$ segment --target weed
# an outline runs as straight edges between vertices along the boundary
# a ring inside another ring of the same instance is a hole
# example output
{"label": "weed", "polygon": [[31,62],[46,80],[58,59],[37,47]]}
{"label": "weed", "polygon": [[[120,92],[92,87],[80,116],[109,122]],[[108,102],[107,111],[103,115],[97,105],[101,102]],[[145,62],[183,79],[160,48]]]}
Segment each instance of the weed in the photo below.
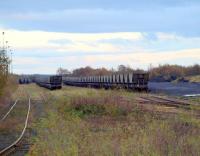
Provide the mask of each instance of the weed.
{"label": "weed", "polygon": [[109,91],[68,87],[63,89],[63,90],[56,92],[56,99],[52,101],[51,105],[48,104],[47,115],[34,125],[38,135],[34,138],[35,143],[30,152],[29,155],[57,155],[61,156],[72,155],[79,155],[83,156],[94,155],[122,155],[126,156],[133,155],[157,156],[162,155],[200,155],[200,138],[199,119],[192,115],[183,115],[179,114],[171,116],[168,114],[164,118],[155,111],[150,111],[143,106],[139,105],[134,99],[137,95],[137,94],[120,91]]}

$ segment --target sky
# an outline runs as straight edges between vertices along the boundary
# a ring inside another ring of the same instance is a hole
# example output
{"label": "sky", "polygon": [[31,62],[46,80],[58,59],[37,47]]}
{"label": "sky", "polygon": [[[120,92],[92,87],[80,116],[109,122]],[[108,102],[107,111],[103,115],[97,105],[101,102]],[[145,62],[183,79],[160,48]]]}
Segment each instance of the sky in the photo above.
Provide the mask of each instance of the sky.
{"label": "sky", "polygon": [[[5,36],[13,50],[13,69],[16,74],[31,74],[35,73],[46,74],[54,74],[59,66],[70,70],[81,67],[90,66],[97,68],[101,67],[114,68],[121,64],[128,65],[134,68],[140,68],[147,69],[150,64],[154,66],[161,64],[167,64],[192,65],[200,62],[200,0],[194,0],[122,0],[66,0],[20,0],[16,1],[12,0],[1,1],[0,10],[0,32],[5,32]],[[0,35],[0,43],[2,46],[2,35]]]}

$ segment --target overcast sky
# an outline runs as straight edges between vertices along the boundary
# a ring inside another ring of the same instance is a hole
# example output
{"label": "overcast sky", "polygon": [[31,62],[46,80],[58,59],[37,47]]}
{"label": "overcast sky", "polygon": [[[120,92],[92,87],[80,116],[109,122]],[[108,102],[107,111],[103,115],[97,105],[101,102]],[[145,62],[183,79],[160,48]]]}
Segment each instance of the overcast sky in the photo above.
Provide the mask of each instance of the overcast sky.
{"label": "overcast sky", "polygon": [[194,0],[122,0],[75,0],[71,1],[61,0],[6,0],[1,2],[0,9],[0,32],[5,31],[6,37],[14,51],[14,72],[19,73],[54,73],[58,67],[72,69],[84,66],[115,68],[120,64],[129,65],[135,68],[142,68],[146,69],[151,64],[155,65],[167,63],[185,65],[190,65],[200,62],[200,0]]}

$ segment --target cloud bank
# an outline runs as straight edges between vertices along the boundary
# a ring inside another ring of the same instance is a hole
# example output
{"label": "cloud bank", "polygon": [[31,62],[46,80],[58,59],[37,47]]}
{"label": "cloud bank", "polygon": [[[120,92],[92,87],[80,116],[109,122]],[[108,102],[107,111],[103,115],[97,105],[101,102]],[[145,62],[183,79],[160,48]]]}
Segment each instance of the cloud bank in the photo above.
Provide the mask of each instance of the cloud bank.
{"label": "cloud bank", "polygon": [[200,62],[200,44],[200,38],[196,37],[188,37],[180,36],[174,33],[165,33],[161,32],[153,33],[131,32],[101,33],[67,33],[40,31],[24,31],[13,29],[5,29],[1,28],[0,31],[6,32],[6,39],[8,39],[14,50],[14,71],[19,74],[24,73],[54,73],[58,67],[63,67],[71,69],[89,65],[95,67],[100,67],[115,68],[120,64],[130,65],[135,68],[142,68],[147,69],[150,64],[156,65],[160,64],[169,63],[174,64],[189,65]]}

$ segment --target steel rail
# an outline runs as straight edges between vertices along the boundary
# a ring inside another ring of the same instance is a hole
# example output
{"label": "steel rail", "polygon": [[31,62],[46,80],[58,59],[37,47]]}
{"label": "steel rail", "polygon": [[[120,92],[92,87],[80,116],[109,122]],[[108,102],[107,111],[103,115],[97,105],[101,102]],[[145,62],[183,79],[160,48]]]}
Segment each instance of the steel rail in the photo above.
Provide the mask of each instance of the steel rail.
{"label": "steel rail", "polygon": [[18,101],[18,99],[17,99],[14,104],[13,104],[9,110],[3,117],[0,121],[1,121],[5,120],[10,113],[13,109],[17,103]]}
{"label": "steel rail", "polygon": [[192,104],[186,102],[175,99],[171,99],[157,96],[151,96],[158,99],[165,100],[171,102],[172,102],[183,105],[188,106]]}
{"label": "steel rail", "polygon": [[0,151],[0,156],[5,155],[7,152],[8,154],[10,150],[16,148],[18,143],[20,142],[24,135],[28,124],[29,114],[30,114],[31,104],[30,99],[29,97],[28,112],[27,113],[25,122],[24,127],[21,134],[20,135],[17,140],[12,143],[12,144]]}
{"label": "steel rail", "polygon": [[[172,100],[170,100],[154,97],[140,97],[141,99],[148,100],[145,102],[154,102],[159,104],[162,105],[174,107],[188,109],[190,109],[189,105],[184,105]],[[163,101],[160,101],[161,100]]]}

